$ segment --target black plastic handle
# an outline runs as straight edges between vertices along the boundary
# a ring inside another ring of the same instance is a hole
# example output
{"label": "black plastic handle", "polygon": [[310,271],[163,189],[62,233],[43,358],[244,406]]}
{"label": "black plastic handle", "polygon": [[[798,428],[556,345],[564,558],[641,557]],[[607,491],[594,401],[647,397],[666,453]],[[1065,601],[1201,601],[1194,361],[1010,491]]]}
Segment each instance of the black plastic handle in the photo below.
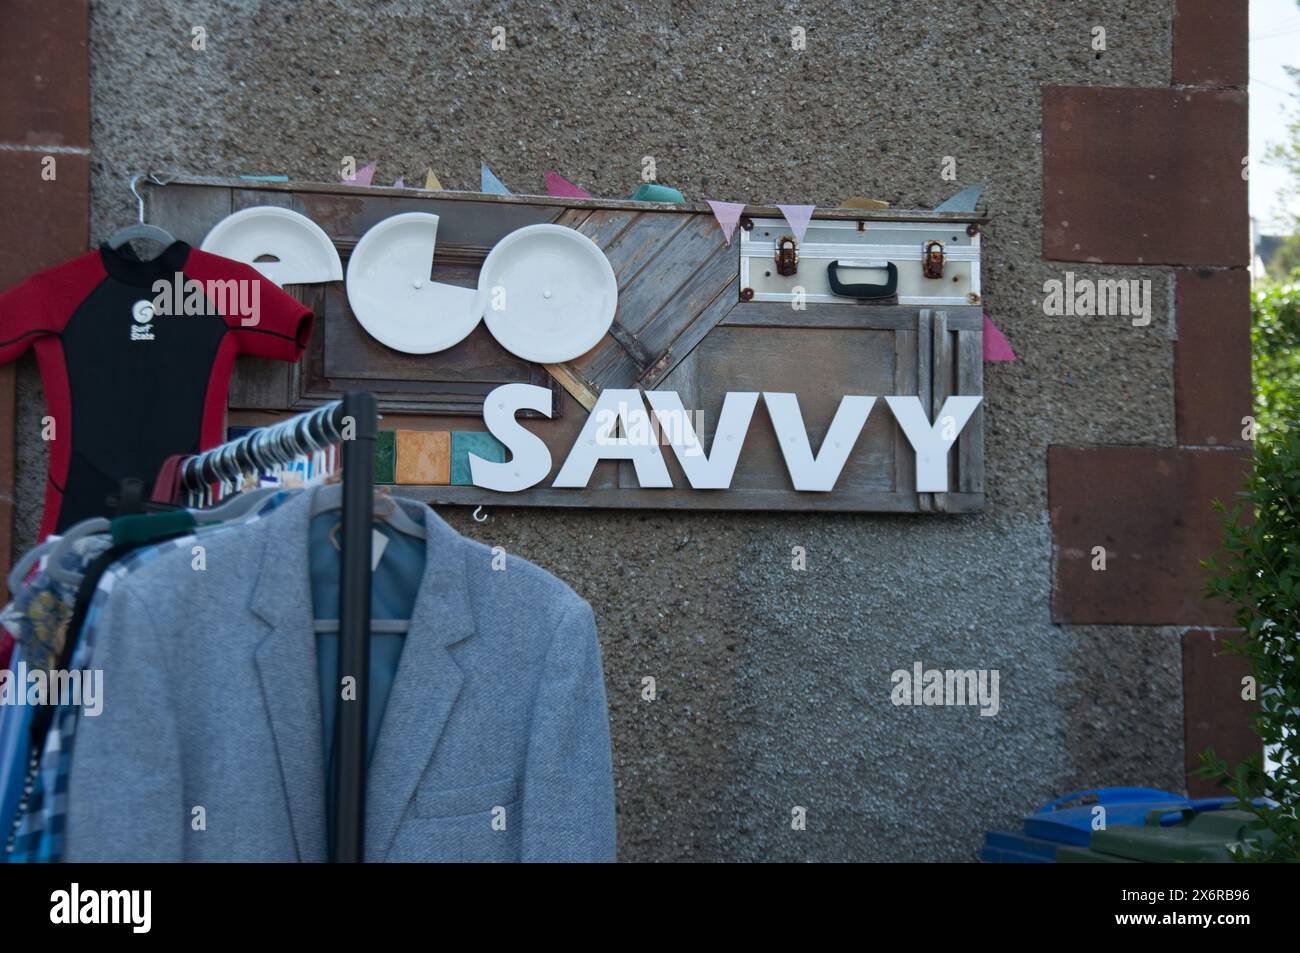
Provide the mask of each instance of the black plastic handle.
{"label": "black plastic handle", "polygon": [[837,277],[839,264],[838,260],[830,263],[827,267],[828,280],[832,293],[839,296],[861,299],[875,299],[895,296],[897,289],[898,273],[895,265],[890,261],[886,265],[888,276],[887,281],[881,285],[865,284],[842,284]]}

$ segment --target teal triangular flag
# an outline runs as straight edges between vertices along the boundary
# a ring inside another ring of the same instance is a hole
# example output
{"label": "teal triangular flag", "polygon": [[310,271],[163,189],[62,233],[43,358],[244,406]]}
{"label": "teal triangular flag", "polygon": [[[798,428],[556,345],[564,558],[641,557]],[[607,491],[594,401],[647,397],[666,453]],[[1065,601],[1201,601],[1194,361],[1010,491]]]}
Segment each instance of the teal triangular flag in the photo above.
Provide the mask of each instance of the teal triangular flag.
{"label": "teal triangular flag", "polygon": [[481,162],[481,192],[490,194],[511,195],[510,191],[499,179],[486,164],[485,162]]}

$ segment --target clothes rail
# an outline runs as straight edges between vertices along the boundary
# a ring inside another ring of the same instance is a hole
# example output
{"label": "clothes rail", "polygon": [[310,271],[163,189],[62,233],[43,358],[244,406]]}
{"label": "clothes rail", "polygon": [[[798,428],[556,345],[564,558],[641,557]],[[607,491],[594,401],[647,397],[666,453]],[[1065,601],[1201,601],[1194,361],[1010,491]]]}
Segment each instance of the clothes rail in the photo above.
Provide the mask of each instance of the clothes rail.
{"label": "clothes rail", "polygon": [[343,441],[343,510],[339,656],[338,671],[341,679],[350,673],[355,684],[352,704],[340,703],[335,728],[334,766],[335,842],[334,861],[341,863],[358,863],[364,860],[366,752],[369,681],[373,512],[373,456],[378,413],[376,398],[369,392],[348,392],[342,404],[341,415],[355,427],[350,438]]}
{"label": "clothes rail", "polygon": [[[373,496],[373,454],[378,415],[376,398],[369,392],[348,392],[343,399],[270,426],[259,429],[188,459],[181,467],[180,480],[183,490],[208,495],[214,483],[237,491],[241,474],[276,468],[332,445],[342,445],[342,514],[338,668],[340,697],[335,722],[332,785],[334,810],[331,858],[336,863],[358,863],[364,859],[366,752],[369,677]],[[351,679],[349,693],[340,692],[343,679]]]}
{"label": "clothes rail", "polygon": [[346,445],[344,438],[344,401],[334,401],[313,410],[274,424],[253,430],[239,438],[186,458],[180,467],[179,480],[182,491],[213,503],[214,486],[221,495],[237,492],[243,474],[277,470],[304,456],[309,456],[329,446]]}

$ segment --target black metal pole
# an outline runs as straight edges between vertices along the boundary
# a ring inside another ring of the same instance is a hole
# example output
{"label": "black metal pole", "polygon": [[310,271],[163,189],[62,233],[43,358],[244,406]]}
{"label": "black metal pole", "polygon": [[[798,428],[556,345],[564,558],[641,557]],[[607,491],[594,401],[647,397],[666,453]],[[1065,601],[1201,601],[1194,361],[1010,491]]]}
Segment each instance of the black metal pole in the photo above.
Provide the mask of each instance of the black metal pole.
{"label": "black metal pole", "polygon": [[[333,758],[334,862],[358,863],[364,860],[367,717],[368,710],[373,500],[373,450],[377,421],[377,402],[371,393],[350,391],[344,398],[341,413],[343,472],[339,656],[338,665],[340,698],[337,707]],[[352,691],[345,691],[343,680],[350,677]]]}

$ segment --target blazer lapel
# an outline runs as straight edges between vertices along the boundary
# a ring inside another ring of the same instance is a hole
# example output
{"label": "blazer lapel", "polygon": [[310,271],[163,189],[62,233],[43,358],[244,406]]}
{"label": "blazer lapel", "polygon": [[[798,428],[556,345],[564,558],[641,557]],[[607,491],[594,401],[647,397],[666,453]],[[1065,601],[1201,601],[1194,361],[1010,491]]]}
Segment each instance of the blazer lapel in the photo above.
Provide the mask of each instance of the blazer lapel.
{"label": "blazer lapel", "polygon": [[419,780],[426,769],[461,688],[464,676],[450,652],[451,646],[474,634],[465,567],[465,550],[458,535],[426,506],[421,506],[427,536],[426,559],[422,584],[415,604],[392,691],[385,710],[379,736],[368,773],[366,817],[366,861],[382,861],[387,854]]}
{"label": "blazer lapel", "polygon": [[282,507],[282,511],[265,529],[267,539],[258,581],[249,608],[271,627],[254,652],[266,713],[271,724],[300,862],[325,862],[328,858],[325,812],[325,775],[322,726],[308,560],[308,537],[312,492],[303,492]]}

